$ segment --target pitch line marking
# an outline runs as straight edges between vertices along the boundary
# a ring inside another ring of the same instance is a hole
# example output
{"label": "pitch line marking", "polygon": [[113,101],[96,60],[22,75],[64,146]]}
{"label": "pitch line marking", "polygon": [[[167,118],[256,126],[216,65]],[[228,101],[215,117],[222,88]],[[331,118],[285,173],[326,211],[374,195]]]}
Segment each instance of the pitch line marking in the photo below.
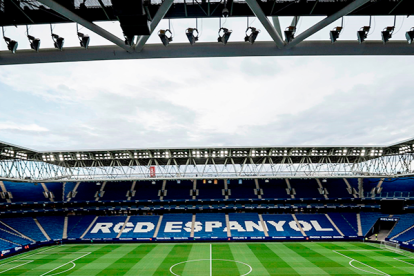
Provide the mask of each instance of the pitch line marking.
{"label": "pitch line marking", "polygon": [[403,262],[410,265],[414,266],[414,264],[401,260],[397,258],[394,258],[395,260]]}
{"label": "pitch line marking", "polygon": [[[93,252],[89,252],[85,254],[68,262],[57,267],[45,273],[40,275],[41,276],[47,275],[49,273],[54,271],[59,268],[64,266],[70,263],[74,264],[75,266],[69,269],[73,269],[76,265],[73,263],[75,261],[88,255],[92,253]],[[61,274],[59,273],[50,275],[49,276]]]}
{"label": "pitch line marking", "polygon": [[210,276],[212,276],[212,244],[210,244]]}
{"label": "pitch line marking", "polygon": [[[247,266],[248,268],[249,266],[249,271],[246,273],[239,276],[245,276],[251,273],[252,271],[252,267],[248,264],[244,263],[240,261],[233,260],[219,259],[198,259],[196,260],[191,260],[180,262],[175,264],[170,267],[170,271],[173,275],[178,276],[182,276],[180,275],[175,273],[171,270],[176,266],[185,263],[189,262],[206,261],[212,260],[217,261],[221,261],[234,262],[242,264]],[[386,275],[389,276],[391,275]]]}
{"label": "pitch line marking", "polygon": [[[334,250],[331,250],[334,252],[338,254],[351,260],[349,263],[350,266],[356,269],[369,273],[377,275],[381,275],[392,276],[380,270],[366,264],[352,258]],[[379,274],[364,270],[356,267],[352,265],[352,261],[353,263],[354,261],[369,267],[381,273],[382,274]]]}
{"label": "pitch line marking", "polygon": [[[33,262],[33,260],[29,260],[24,263],[13,267],[8,269],[1,272],[0,273],[1,274],[8,271],[16,268],[27,264]],[[11,263],[10,261],[9,263]]]}

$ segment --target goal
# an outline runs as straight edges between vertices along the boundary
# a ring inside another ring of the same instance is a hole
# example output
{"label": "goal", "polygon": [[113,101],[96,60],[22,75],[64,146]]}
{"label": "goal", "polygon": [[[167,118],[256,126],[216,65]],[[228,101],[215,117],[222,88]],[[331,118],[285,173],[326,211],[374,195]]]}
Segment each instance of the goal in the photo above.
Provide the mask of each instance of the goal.
{"label": "goal", "polygon": [[381,249],[384,249],[393,251],[397,252],[401,252],[400,245],[401,244],[393,242],[387,241],[381,241],[380,246]]}

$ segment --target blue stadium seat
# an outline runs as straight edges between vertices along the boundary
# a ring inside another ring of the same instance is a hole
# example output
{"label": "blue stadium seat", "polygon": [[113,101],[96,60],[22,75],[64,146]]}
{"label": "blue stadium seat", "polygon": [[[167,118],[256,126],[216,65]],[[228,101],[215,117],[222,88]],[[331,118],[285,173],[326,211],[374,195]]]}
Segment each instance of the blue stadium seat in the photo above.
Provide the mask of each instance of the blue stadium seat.
{"label": "blue stadium seat", "polygon": [[49,202],[50,200],[43,195],[44,190],[40,183],[15,182],[3,181],[4,184],[8,192],[11,192],[13,197],[12,202]]}
{"label": "blue stadium seat", "polygon": [[162,186],[162,181],[153,181],[156,183],[152,185],[152,181],[137,181],[135,186],[135,190],[136,192],[134,197],[132,197],[132,200],[159,200],[160,198],[158,194],[159,190],[161,190]]}
{"label": "blue stadium seat", "polygon": [[63,235],[64,217],[65,216],[40,216],[42,217],[37,217],[37,219],[40,224],[52,240],[61,240]]}
{"label": "blue stadium seat", "polygon": [[129,191],[130,190],[132,185],[132,181],[124,181],[120,182],[108,182],[105,184],[103,197],[100,198],[100,200],[107,201],[117,201],[115,200],[122,201],[127,200],[127,191]]}
{"label": "blue stadium seat", "polygon": [[95,193],[101,189],[101,185],[97,185],[97,182],[81,182],[79,186],[77,187],[76,191],[76,195],[71,201],[81,202],[84,201],[95,201]]}
{"label": "blue stadium seat", "polygon": [[93,215],[86,215],[84,216],[68,216],[68,221],[67,232],[68,238],[77,239],[75,238],[80,238],[81,236],[86,230],[95,218],[97,216]]}
{"label": "blue stadium seat", "polygon": [[270,182],[266,182],[266,180],[260,179],[259,180],[259,186],[263,191],[262,199],[263,198],[270,198],[268,199],[280,198],[282,199],[291,198],[291,196],[287,194],[286,190],[287,186],[285,180],[283,179],[273,179],[267,180]]}
{"label": "blue stadium seat", "polygon": [[203,181],[198,180],[197,183],[197,188],[199,192],[199,195],[195,198],[200,199],[217,199],[221,200],[225,198],[222,191],[223,191],[224,187],[224,181],[219,179],[215,185],[213,180],[212,183],[208,183],[207,179]]}
{"label": "blue stadium seat", "polygon": [[298,230],[293,229],[290,225],[290,224],[296,226],[296,223],[293,217],[289,214],[272,215],[264,214],[266,215],[262,215],[262,217],[266,224],[268,229],[268,232],[269,236],[274,237],[303,237],[302,233]]}
{"label": "blue stadium seat", "polygon": [[324,196],[319,193],[318,188],[319,188],[318,184],[315,179],[290,179],[290,181],[291,187],[295,189],[296,195],[295,193],[295,198],[324,198]]}
{"label": "blue stadium seat", "polygon": [[20,245],[26,245],[31,243],[31,241],[20,236],[13,234],[10,233],[0,229],[0,238],[3,239],[7,240],[11,242],[16,243]]}
{"label": "blue stadium seat", "polygon": [[183,237],[190,237],[190,232],[192,231],[187,229],[191,229],[192,215],[190,214],[165,214],[162,219],[161,226],[158,233],[157,238],[161,238],[172,237],[176,238]]}
{"label": "blue stadium seat", "polygon": [[116,238],[124,223],[127,217],[125,216],[100,216],[95,222],[93,226],[89,229],[89,232],[85,235],[84,239],[99,239],[112,238]]}
{"label": "blue stadium seat", "polygon": [[[64,195],[63,192],[63,183],[61,182],[48,182],[50,183],[45,183],[46,187],[47,187],[48,191],[52,192],[54,196],[54,201],[61,201],[59,202],[65,201]],[[68,183],[64,184],[67,185],[67,184]]]}
{"label": "blue stadium seat", "polygon": [[327,180],[327,181],[322,183],[323,187],[327,189],[328,193],[328,196],[330,199],[335,198],[353,198],[352,194],[349,194],[345,181],[341,178],[337,179],[332,178],[328,179]]}
{"label": "blue stadium seat", "polygon": [[[229,181],[231,183],[227,186],[231,191],[231,193],[229,197],[229,199],[257,199],[258,197],[254,192],[256,189],[255,181],[250,179],[248,179],[240,180],[234,179]],[[241,185],[240,183],[241,180]]]}
{"label": "blue stadium seat", "polygon": [[153,238],[159,219],[159,216],[131,216],[123,232],[120,237],[121,238],[139,238],[146,239]]}
{"label": "blue stadium seat", "polygon": [[402,232],[413,225],[414,225],[414,214],[403,214],[401,215],[397,215],[393,217],[395,218],[399,218],[398,222],[396,224],[388,236],[388,238],[391,238],[398,234]]}
{"label": "blue stadium seat", "polygon": [[19,232],[32,239],[38,241],[45,241],[47,240],[35,222],[33,218],[29,217],[15,217],[13,218],[1,218],[0,220],[4,223],[13,228]]}
{"label": "blue stadium seat", "polygon": [[229,225],[231,232],[231,237],[263,237],[265,236],[261,222],[257,213],[229,213]]}
{"label": "blue stadium seat", "polygon": [[385,215],[380,213],[368,212],[360,212],[361,220],[362,233],[364,236],[367,235],[368,231],[372,228],[379,218],[382,217],[387,216]]}
{"label": "blue stadium seat", "polygon": [[227,231],[224,231],[224,228],[226,225],[225,215],[222,213],[201,213],[196,215],[196,222],[194,234],[194,238],[209,238],[213,239],[222,238],[227,238]]}
{"label": "blue stadium seat", "polygon": [[340,235],[324,214],[297,214],[296,217],[299,222],[303,221],[302,229],[303,229],[306,235],[311,237],[314,236],[340,236]]}
{"label": "blue stadium seat", "polygon": [[167,190],[167,194],[168,195],[164,196],[164,200],[179,200],[192,199],[192,196],[190,196],[190,192],[193,188],[193,182],[189,180],[181,180],[179,184],[178,182],[174,180],[175,181],[168,181],[167,180],[165,189]]}
{"label": "blue stadium seat", "polygon": [[345,217],[343,213],[328,213],[329,216],[332,220],[345,236],[357,236],[358,229],[356,219],[356,214],[349,213],[350,218],[352,215],[355,216],[355,224],[350,223]]}

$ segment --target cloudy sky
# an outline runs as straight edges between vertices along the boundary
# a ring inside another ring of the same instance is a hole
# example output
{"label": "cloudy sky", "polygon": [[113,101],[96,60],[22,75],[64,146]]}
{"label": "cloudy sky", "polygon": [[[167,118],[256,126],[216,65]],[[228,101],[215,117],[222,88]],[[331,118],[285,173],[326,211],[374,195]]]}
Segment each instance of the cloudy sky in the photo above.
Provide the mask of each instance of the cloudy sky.
{"label": "cloudy sky", "polygon": [[[215,146],[316,145],[341,145],[386,144],[414,137],[413,57],[256,57],[252,58],[230,58],[109,61],[13,66],[0,66],[0,140],[39,150]],[[357,30],[368,23],[369,17],[345,18],[345,27],[340,39],[355,40]],[[215,41],[217,37],[218,19],[199,20],[200,41]],[[75,24],[55,25],[54,32],[65,38],[65,46],[78,46]],[[231,41],[242,41],[247,19],[227,19],[224,26],[233,30]],[[174,42],[186,42],[184,29],[195,26],[195,20],[173,20]],[[379,40],[382,28],[393,24],[393,17],[375,17],[369,39]],[[49,26],[32,26],[29,34],[42,38],[42,48],[52,47]],[[8,27],[5,35],[19,41],[19,49],[29,48],[24,28]],[[398,17],[394,39],[402,40],[407,30],[414,26],[414,19]],[[339,20],[310,38],[314,40],[328,39],[329,30],[340,24]],[[298,34],[322,18],[301,18],[298,28]],[[122,33],[118,22],[99,23],[121,38]],[[91,37],[91,45],[101,45],[110,43],[83,28]],[[271,40],[257,19],[251,25],[263,29],[257,40]],[[288,26],[292,18],[281,18],[282,27]],[[150,38],[149,43],[159,43],[159,38],[155,35]],[[163,20],[159,27],[168,28],[168,22]],[[5,50],[7,45],[1,40],[0,49]]]}

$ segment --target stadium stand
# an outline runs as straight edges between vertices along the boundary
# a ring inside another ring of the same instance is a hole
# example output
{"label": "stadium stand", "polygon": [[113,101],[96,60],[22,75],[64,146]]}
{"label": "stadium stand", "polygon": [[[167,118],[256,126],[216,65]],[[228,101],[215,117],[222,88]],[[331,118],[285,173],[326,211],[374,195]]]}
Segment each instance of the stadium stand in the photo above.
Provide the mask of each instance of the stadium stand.
{"label": "stadium stand", "polygon": [[352,194],[349,194],[349,191],[347,190],[347,186],[344,180],[345,179],[339,178],[341,179],[327,179],[323,184],[324,188],[326,188],[328,193],[328,197],[331,198],[353,198]]}
{"label": "stadium stand", "polygon": [[6,240],[15,244],[20,245],[26,245],[31,243],[31,241],[15,234],[12,234],[9,232],[4,231],[6,230],[0,229],[0,239]]}
{"label": "stadium stand", "polygon": [[231,237],[264,237],[264,230],[257,213],[229,213],[229,226],[231,233]]}
{"label": "stadium stand", "polygon": [[36,218],[40,224],[47,233],[51,239],[56,240],[61,240],[63,235],[63,231],[64,217],[62,216],[41,216]]}
{"label": "stadium stand", "polygon": [[87,215],[83,216],[79,215],[80,216],[68,216],[68,220],[67,233],[69,239],[75,239],[80,238],[83,234],[88,228],[96,217],[95,215]]}
{"label": "stadium stand", "polygon": [[68,201],[69,197],[72,193],[72,192],[76,186],[78,184],[74,182],[66,182],[64,183],[63,184],[64,200],[64,201]]}
{"label": "stadium stand", "polygon": [[381,197],[393,198],[400,197],[414,197],[414,179],[410,178],[404,179],[403,177],[402,179],[394,180],[385,180],[382,184]]}
{"label": "stadium stand", "polygon": [[288,214],[272,215],[264,214],[266,215],[262,215],[263,219],[266,223],[268,230],[268,232],[269,236],[282,237],[301,237],[302,235],[300,231],[300,230],[293,229],[292,226],[297,227],[294,219],[292,215]]}
{"label": "stadium stand", "polygon": [[106,216],[102,217],[100,216],[94,223],[87,234],[86,234],[84,238],[87,239],[96,239],[115,238],[117,237],[124,224],[127,217],[128,216]]}
{"label": "stadium stand", "polygon": [[161,224],[160,231],[157,236],[159,238],[175,238],[190,237],[191,228],[192,216],[191,214],[186,214],[164,214]]}
{"label": "stadium stand", "polygon": [[193,181],[185,180],[181,180],[179,184],[177,181],[166,181],[166,184],[165,189],[167,192],[166,196],[163,197],[164,200],[181,200],[192,199],[192,197],[189,192],[193,189]]}
{"label": "stadium stand", "polygon": [[214,181],[210,181],[213,183],[209,183],[207,182],[209,181],[205,180],[203,181],[197,181],[197,186],[198,194],[195,199],[211,199],[222,200],[225,198],[223,194],[224,186],[224,180],[218,181],[214,185]]}
{"label": "stadium stand", "polygon": [[291,179],[290,182],[292,188],[295,189],[295,198],[324,198],[322,194],[319,193],[318,188],[319,188],[317,183],[315,179],[304,179],[306,180],[300,179]]}
{"label": "stadium stand", "polygon": [[29,217],[16,217],[12,218],[1,218],[1,221],[10,227],[16,230],[26,236],[29,237],[34,240],[39,241],[44,241],[48,239],[43,235],[43,234],[35,222],[33,218]]}
{"label": "stadium stand", "polygon": [[283,179],[266,180],[260,179],[259,182],[259,186],[263,191],[262,199],[263,198],[269,198],[275,199],[273,198],[278,198],[282,199],[291,198],[291,197],[287,192],[286,190],[287,186],[285,180]]}
{"label": "stadium stand", "polygon": [[348,219],[347,220],[343,213],[328,213],[329,216],[345,236],[357,236],[358,228],[356,224],[356,215],[354,214],[349,214],[349,216],[354,216],[355,218],[355,225],[351,224]]}
{"label": "stadium stand", "polygon": [[[15,182],[11,182],[5,181],[3,182],[8,192],[11,192],[13,199],[12,197],[12,202],[39,202],[50,201],[43,194],[44,190],[40,183]],[[26,191],[31,191],[29,192]]]}
{"label": "stadium stand", "polygon": [[157,225],[159,220],[159,216],[131,216],[128,221],[126,227],[122,233],[120,237],[121,239],[126,238],[148,239],[153,238],[155,231]]}
{"label": "stadium stand", "polygon": [[380,217],[382,217],[387,216],[379,213],[369,212],[361,212],[360,214],[361,216],[361,220],[362,232],[364,236],[367,235],[368,232],[374,225]]}
{"label": "stadium stand", "polygon": [[227,232],[223,231],[223,229],[226,225],[226,221],[224,213],[201,213],[196,215],[196,221],[198,228],[195,228],[194,235],[195,238],[209,238],[214,239],[227,238]]}
{"label": "stadium stand", "polygon": [[108,201],[114,201],[118,200],[120,201],[127,200],[127,193],[131,188],[132,183],[133,182],[130,181],[126,182],[106,182],[105,184],[103,197],[102,195],[99,199],[99,200]]}
{"label": "stadium stand", "polygon": [[340,235],[324,214],[297,214],[296,217],[298,220],[302,225],[302,229],[303,229],[307,236],[340,236]]}
{"label": "stadium stand", "polygon": [[132,198],[132,199],[137,200],[158,200],[160,199],[159,192],[161,190],[162,186],[162,181],[137,181],[135,187],[135,194]]}
{"label": "stadium stand", "polygon": [[73,197],[72,195],[72,201],[78,201],[76,202],[83,201],[95,201],[96,199],[95,195],[101,188],[101,183],[99,182],[81,182],[77,187],[75,192],[76,192],[75,196]]}
{"label": "stadium stand", "polygon": [[228,180],[228,188],[230,189],[230,193],[229,198],[242,200],[243,199],[251,199],[253,198],[257,199],[258,198],[255,194],[254,192],[256,188],[255,181],[253,180],[240,180],[235,179],[231,180]]}
{"label": "stadium stand", "polygon": [[64,184],[60,182],[48,182],[50,183],[45,183],[46,187],[47,187],[48,191],[52,193],[52,199],[55,201],[64,201],[65,199],[64,200],[63,188]]}

